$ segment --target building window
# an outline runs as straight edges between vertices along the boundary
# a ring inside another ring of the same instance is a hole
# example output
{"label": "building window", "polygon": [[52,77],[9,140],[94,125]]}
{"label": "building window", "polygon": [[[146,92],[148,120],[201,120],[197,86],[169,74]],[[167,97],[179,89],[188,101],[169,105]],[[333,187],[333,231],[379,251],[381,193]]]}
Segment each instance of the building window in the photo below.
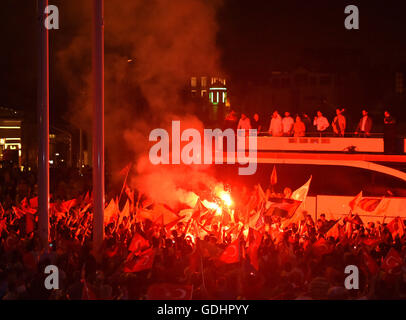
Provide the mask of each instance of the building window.
{"label": "building window", "polygon": [[195,77],[191,77],[191,87],[196,87],[197,85],[197,78]]}
{"label": "building window", "polygon": [[201,90],[201,97],[203,97],[207,94],[207,90]]}
{"label": "building window", "polygon": [[207,88],[207,77],[201,77],[201,87],[205,88],[206,86]]}

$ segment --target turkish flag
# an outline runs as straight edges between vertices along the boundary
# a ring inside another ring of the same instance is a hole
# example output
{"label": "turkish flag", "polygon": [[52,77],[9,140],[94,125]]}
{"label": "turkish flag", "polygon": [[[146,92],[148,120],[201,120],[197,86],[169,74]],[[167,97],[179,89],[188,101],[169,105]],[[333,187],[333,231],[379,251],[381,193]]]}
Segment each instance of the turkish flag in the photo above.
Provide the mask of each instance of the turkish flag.
{"label": "turkish flag", "polygon": [[339,238],[342,234],[340,231],[340,227],[339,222],[338,220],[327,232],[325,235],[327,238],[332,237],[335,239]]}
{"label": "turkish flag", "polygon": [[334,249],[334,245],[323,238],[321,238],[314,243],[313,242],[312,248],[314,253],[319,256],[323,256],[322,255],[331,253]]}
{"label": "turkish flag", "polygon": [[158,284],[153,284],[148,288],[147,295],[147,300],[191,300],[193,291],[193,285],[182,285],[166,283],[156,283]]}
{"label": "turkish flag", "polygon": [[259,269],[258,254],[258,250],[262,240],[262,234],[254,229],[250,228],[249,231],[248,239],[249,243],[248,252],[248,257],[249,255],[251,265],[258,271]]}
{"label": "turkish flag", "polygon": [[128,250],[134,252],[138,252],[147,249],[149,246],[149,241],[147,240],[139,234],[137,232],[133,237],[128,249]]}
{"label": "turkish flag", "polygon": [[362,198],[362,190],[356,197],[349,202],[349,205],[352,211],[354,211],[355,208],[359,202]]}
{"label": "turkish flag", "polygon": [[362,256],[364,260],[364,263],[368,270],[372,275],[376,275],[379,271],[379,267],[377,263],[370,255],[366,250],[362,250]]}
{"label": "turkish flag", "polygon": [[388,228],[392,235],[393,239],[397,236],[395,235],[399,235],[399,238],[402,238],[404,234],[404,226],[403,222],[401,218],[397,217],[398,218],[394,218],[388,225],[387,223],[387,228]]}
{"label": "turkish flag", "polygon": [[228,264],[235,263],[240,261],[240,240],[239,238],[233,242],[225,248],[219,259],[221,261]]}
{"label": "turkish flag", "polygon": [[149,269],[151,269],[153,265],[155,254],[155,252],[152,247],[139,255],[138,257],[131,260],[125,263],[124,268],[124,272],[130,273],[133,272],[137,272]]}
{"label": "turkish flag", "polygon": [[399,272],[401,267],[402,267],[403,262],[402,258],[398,252],[393,248],[391,248],[382,263],[381,268],[386,271],[386,272],[391,274]]}

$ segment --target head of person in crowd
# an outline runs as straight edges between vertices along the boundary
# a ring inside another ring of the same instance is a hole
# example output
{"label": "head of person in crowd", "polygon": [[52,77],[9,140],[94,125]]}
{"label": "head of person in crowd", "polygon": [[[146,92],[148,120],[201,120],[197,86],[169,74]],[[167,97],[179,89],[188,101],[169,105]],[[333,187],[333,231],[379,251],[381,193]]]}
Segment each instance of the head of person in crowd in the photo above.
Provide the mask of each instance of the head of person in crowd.
{"label": "head of person in crowd", "polygon": [[253,117],[253,118],[255,121],[259,121],[259,117],[258,113],[255,113]]}
{"label": "head of person in crowd", "polygon": [[290,117],[290,113],[289,112],[285,112],[284,115],[286,118]]}
{"label": "head of person in crowd", "polygon": [[276,109],[273,113],[272,117],[275,118],[281,117],[279,115],[279,113]]}
{"label": "head of person in crowd", "polygon": [[368,111],[364,109],[362,110],[362,114],[365,118],[365,116],[368,116]]}
{"label": "head of person in crowd", "polygon": [[244,120],[247,118],[246,114],[245,113],[241,113],[241,119]]}
{"label": "head of person in crowd", "polygon": [[316,113],[318,118],[322,117],[323,115],[321,111],[317,111],[317,113]]}
{"label": "head of person in crowd", "polygon": [[290,198],[292,194],[292,189],[288,187],[285,187],[283,191],[283,194],[284,198],[289,199],[290,199]]}

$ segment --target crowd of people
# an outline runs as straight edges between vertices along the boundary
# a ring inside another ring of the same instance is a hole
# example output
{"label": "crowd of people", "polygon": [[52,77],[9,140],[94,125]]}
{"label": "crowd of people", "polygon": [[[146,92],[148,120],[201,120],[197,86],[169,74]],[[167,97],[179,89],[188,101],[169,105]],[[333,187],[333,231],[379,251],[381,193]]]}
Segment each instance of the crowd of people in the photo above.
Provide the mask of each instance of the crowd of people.
{"label": "crowd of people", "polygon": [[[105,238],[100,249],[93,248],[92,235],[92,196],[88,193],[66,201],[54,200],[50,209],[50,247],[43,247],[38,237],[37,198],[25,198],[7,208],[0,207],[0,299],[213,299],[402,299],[406,298],[406,240],[403,221],[399,218],[381,219],[375,223],[364,224],[358,215],[350,213],[339,220],[328,219],[322,214],[316,221],[300,207],[290,216],[282,216],[270,210],[275,199],[288,199],[292,193],[275,194],[270,188],[265,191],[258,185],[252,190],[242,192],[232,211],[226,208],[218,215],[198,201],[195,207],[177,212],[161,204],[154,203],[144,196],[128,188],[119,199],[110,201],[105,212]],[[59,271],[59,290],[47,290],[44,286],[44,270],[47,265],[56,265]],[[350,290],[345,287],[345,268],[350,265],[359,267],[359,288]]]}
{"label": "crowd of people", "polygon": [[[278,109],[274,111],[268,125],[259,120],[259,116],[256,112],[251,119],[244,113],[241,114],[241,118],[238,121],[237,113],[233,110],[225,117],[226,127],[249,130],[250,129],[255,129],[259,132],[266,132],[271,136],[279,137],[284,136],[291,137],[289,136],[302,137],[311,134],[324,135],[331,131],[334,136],[341,137],[347,136],[370,137],[372,132],[373,124],[372,118],[369,115],[367,110],[362,110],[362,115],[354,132],[349,132],[347,125],[347,120],[345,114],[345,109],[337,108],[335,116],[331,122],[325,117],[321,111],[318,111],[312,121],[306,112],[301,115],[298,114],[293,118],[290,112],[285,112],[283,117],[279,114]],[[395,126],[396,122],[389,112],[385,110],[384,115],[384,121],[385,135],[395,136]]]}

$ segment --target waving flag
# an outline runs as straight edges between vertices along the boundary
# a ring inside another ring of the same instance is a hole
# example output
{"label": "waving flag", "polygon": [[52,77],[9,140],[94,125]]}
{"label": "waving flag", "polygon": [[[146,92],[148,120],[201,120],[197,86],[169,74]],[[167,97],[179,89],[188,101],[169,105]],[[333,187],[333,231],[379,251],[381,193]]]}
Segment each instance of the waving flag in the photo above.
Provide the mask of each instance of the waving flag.
{"label": "waving flag", "polygon": [[149,286],[147,293],[147,299],[150,300],[192,300],[193,285],[183,285],[167,283],[156,283]]}
{"label": "waving flag", "polygon": [[143,220],[147,219],[158,224],[168,225],[169,224],[179,219],[180,217],[175,213],[162,204],[155,204],[152,210],[142,209],[137,212],[137,215],[139,219]]}
{"label": "waving flag", "polygon": [[60,210],[64,213],[68,213],[73,206],[75,206],[76,202],[76,199],[71,199],[73,200],[63,201],[60,206]]}
{"label": "waving flag", "polygon": [[270,178],[270,183],[272,186],[277,184],[277,175],[275,165],[274,165]]}
{"label": "waving flag", "polygon": [[130,203],[128,199],[127,200],[124,207],[119,216],[118,226],[119,225],[120,225],[124,217],[129,217],[130,215]]}
{"label": "waving flag", "polygon": [[129,246],[128,250],[136,253],[146,249],[150,246],[149,241],[147,240],[139,234],[137,233],[135,233]]}
{"label": "waving flag", "polygon": [[118,206],[114,200],[115,199],[111,199],[111,200],[107,207],[105,208],[104,213],[104,223],[106,224],[110,223],[112,219],[114,219],[119,212]]}
{"label": "waving flag", "polygon": [[396,274],[401,271],[402,263],[403,265],[403,260],[398,252],[393,248],[391,248],[382,263],[381,268],[390,274]]}
{"label": "waving flag", "polygon": [[302,186],[293,192],[291,196],[291,199],[302,202],[306,199],[309,189],[312,178],[312,176],[310,176],[309,180]]}
{"label": "waving flag", "polygon": [[292,199],[278,198],[271,198],[270,200],[269,198],[270,204],[269,209],[265,212],[264,216],[271,216],[273,215],[288,219],[292,217],[301,203],[301,201],[297,201]]}
{"label": "waving flag", "polygon": [[248,251],[248,257],[249,255],[251,265],[258,271],[259,270],[258,251],[259,248],[262,240],[262,234],[254,229],[250,228],[249,230],[248,239],[249,244]]}
{"label": "waving flag", "polygon": [[389,205],[390,199],[386,198],[363,198],[362,190],[354,199],[350,201],[349,205],[352,211],[355,213],[363,215],[380,215],[385,214],[387,210]]}
{"label": "waving flag", "polygon": [[124,272],[129,273],[139,272],[142,271],[147,270],[152,268],[155,256],[155,251],[151,248],[141,253],[138,257],[131,259],[133,260],[127,261],[124,265]]}
{"label": "waving flag", "polygon": [[343,232],[342,232],[340,227],[339,222],[341,219],[341,217],[325,234],[326,238],[332,237],[335,239],[341,238],[343,236]]}
{"label": "waving flag", "polygon": [[194,208],[193,209],[193,213],[191,217],[191,219],[197,220],[198,222],[202,214],[206,213],[208,211],[201,201],[200,198],[198,198]]}
{"label": "waving flag", "polygon": [[399,235],[399,238],[402,238],[405,233],[404,230],[404,226],[403,222],[401,218],[397,217],[398,218],[394,218],[391,222],[387,224],[387,227],[391,233],[394,240],[396,237],[396,235]]}
{"label": "waving flag", "polygon": [[375,275],[379,272],[379,267],[375,260],[371,257],[369,253],[364,249],[362,252],[363,262],[366,267],[370,273],[370,274]]}
{"label": "waving flag", "polygon": [[356,196],[355,197],[355,198],[350,201],[349,205],[352,211],[356,210],[355,209],[355,208],[359,202],[362,198],[362,191]]}
{"label": "waving flag", "polygon": [[240,261],[240,255],[241,257],[240,248],[240,240],[238,237],[236,240],[227,246],[221,255],[219,259],[222,262],[229,264],[235,263]]}

